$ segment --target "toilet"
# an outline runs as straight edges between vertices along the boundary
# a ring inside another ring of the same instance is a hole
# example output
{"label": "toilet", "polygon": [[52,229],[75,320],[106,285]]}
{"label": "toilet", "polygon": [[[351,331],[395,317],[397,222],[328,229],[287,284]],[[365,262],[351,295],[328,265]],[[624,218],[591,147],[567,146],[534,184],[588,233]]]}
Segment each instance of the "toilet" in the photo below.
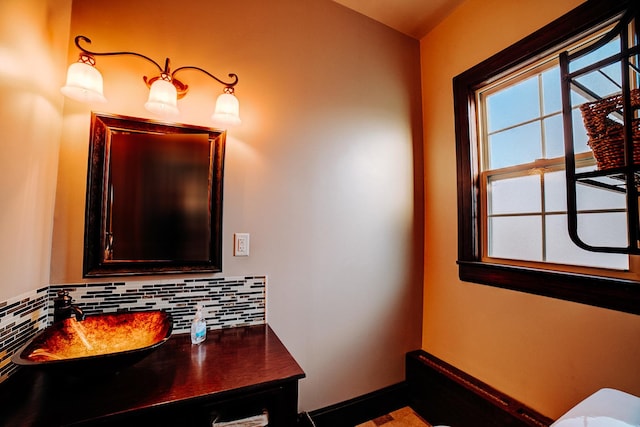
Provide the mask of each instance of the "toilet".
{"label": "toilet", "polygon": [[604,388],[599,390],[582,401],[572,408],[549,427],[640,427],[640,397],[635,396],[616,389]]}

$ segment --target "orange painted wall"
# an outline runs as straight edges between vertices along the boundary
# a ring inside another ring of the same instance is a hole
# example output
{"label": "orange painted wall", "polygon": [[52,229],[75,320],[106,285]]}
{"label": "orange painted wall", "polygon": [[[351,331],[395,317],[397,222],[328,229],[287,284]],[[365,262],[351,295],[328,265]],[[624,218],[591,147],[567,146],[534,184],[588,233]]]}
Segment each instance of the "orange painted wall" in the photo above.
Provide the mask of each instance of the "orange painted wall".
{"label": "orange painted wall", "polygon": [[640,316],[475,284],[461,282],[457,275],[457,227],[456,176],[455,141],[452,88],[453,77],[533,32],[581,3],[577,0],[468,0],[421,41],[423,96],[425,195],[425,266],[422,347],[426,350],[552,418],[556,418],[583,398],[603,387],[614,387],[640,396]]}
{"label": "orange painted wall", "polygon": [[71,0],[2,0],[0,4],[0,278],[0,301],[49,285],[53,218],[63,102],[59,89],[66,67]]}

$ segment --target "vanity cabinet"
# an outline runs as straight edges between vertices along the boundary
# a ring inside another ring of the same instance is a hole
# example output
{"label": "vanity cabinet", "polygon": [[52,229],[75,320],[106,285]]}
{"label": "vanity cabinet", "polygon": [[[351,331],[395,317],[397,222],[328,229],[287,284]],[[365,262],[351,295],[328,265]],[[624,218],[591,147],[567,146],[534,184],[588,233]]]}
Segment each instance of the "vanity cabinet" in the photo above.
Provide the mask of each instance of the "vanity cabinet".
{"label": "vanity cabinet", "polygon": [[120,426],[124,425],[185,426],[201,427],[210,426],[217,415],[222,420],[237,419],[268,412],[269,427],[294,427],[297,419],[298,381],[306,375],[273,331],[268,325],[261,325],[209,331],[206,342],[192,346],[189,334],[176,334],[146,358],[118,373],[77,378],[23,368],[0,386],[0,426]]}

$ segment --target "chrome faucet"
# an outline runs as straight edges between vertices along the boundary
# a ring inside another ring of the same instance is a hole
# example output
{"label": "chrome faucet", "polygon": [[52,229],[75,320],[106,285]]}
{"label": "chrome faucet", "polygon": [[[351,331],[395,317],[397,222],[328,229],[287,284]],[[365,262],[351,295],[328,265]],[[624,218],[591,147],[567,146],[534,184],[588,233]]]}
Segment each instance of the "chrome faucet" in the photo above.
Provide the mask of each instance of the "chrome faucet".
{"label": "chrome faucet", "polygon": [[85,316],[84,312],[76,305],[72,304],[73,300],[69,294],[69,292],[65,290],[57,291],[57,296],[54,300],[54,323],[72,317],[72,315],[75,315],[76,320],[80,321],[84,320]]}

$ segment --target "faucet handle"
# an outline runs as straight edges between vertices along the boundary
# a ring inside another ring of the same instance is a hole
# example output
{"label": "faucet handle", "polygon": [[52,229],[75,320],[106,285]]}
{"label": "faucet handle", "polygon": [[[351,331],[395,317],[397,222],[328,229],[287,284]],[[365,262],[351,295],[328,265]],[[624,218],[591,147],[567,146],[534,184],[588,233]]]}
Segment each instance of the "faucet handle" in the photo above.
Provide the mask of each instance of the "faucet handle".
{"label": "faucet handle", "polygon": [[57,291],[57,299],[70,300],[72,299],[69,294],[69,291],[65,290],[61,290]]}
{"label": "faucet handle", "polygon": [[68,291],[64,290],[61,290],[57,292],[57,296],[54,300],[54,307],[62,308],[63,307],[67,307],[71,305],[72,301],[72,297],[70,296]]}

